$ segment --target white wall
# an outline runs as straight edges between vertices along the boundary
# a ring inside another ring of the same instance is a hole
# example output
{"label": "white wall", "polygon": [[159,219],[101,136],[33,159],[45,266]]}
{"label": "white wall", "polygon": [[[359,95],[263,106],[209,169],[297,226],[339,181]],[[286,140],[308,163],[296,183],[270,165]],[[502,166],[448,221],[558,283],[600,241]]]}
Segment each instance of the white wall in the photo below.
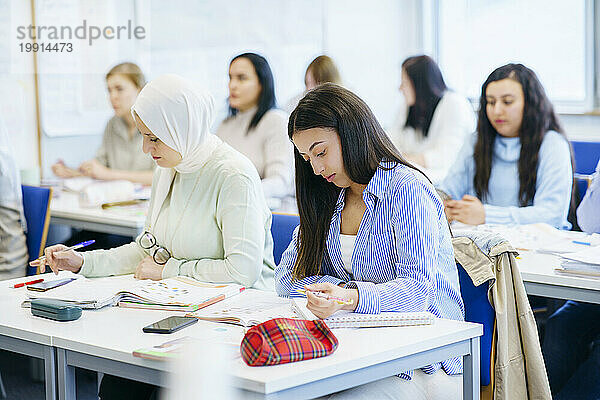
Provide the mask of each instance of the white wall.
{"label": "white wall", "polygon": [[17,58],[11,56],[11,42],[9,38],[13,33],[11,29],[11,23],[17,21],[31,21],[31,15],[29,1],[18,1],[0,0],[0,112],[0,116],[4,121],[10,136],[14,139],[13,146],[14,155],[20,169],[29,169],[36,168],[38,163],[37,156],[37,122],[35,110],[35,88],[33,75],[28,73],[20,73],[32,69],[33,58],[30,54]]}
{"label": "white wall", "polygon": [[[318,42],[314,50],[310,50],[311,57],[321,51],[332,56],[338,64],[346,86],[355,91],[368,103],[384,127],[389,126],[394,118],[397,106],[400,64],[406,57],[420,53],[428,45],[421,22],[425,4],[418,0],[383,0],[366,4],[361,0],[322,0],[320,10],[313,10],[315,14],[322,15],[321,36],[311,39]],[[0,70],[0,85],[3,95],[0,100],[0,113],[7,123],[10,132],[15,138],[15,152],[20,168],[27,169],[37,167],[37,151],[34,79],[32,75]],[[73,167],[92,157],[100,144],[103,126],[97,126],[95,135],[51,137],[42,135],[42,163],[44,176],[51,177],[50,165],[60,158]],[[561,119],[570,138],[594,140],[600,140],[600,116],[562,115]],[[281,62],[275,62],[273,68],[278,82],[287,82],[287,86],[279,88],[279,103],[284,104],[289,94],[301,90],[304,69],[311,58],[307,56],[306,61],[292,68]],[[213,71],[225,70],[217,77],[207,77],[214,81],[213,88],[217,97],[222,98],[226,93],[226,61],[203,59],[203,63],[216,63],[207,69]],[[31,19],[29,2],[0,0],[0,9],[12,6],[11,15],[27,20]],[[309,51],[300,49],[293,43],[282,43],[288,52]],[[31,69],[32,58],[31,53],[23,59],[23,70]],[[159,68],[150,68],[149,77],[164,72]],[[0,51],[11,41],[2,40]],[[0,38],[4,32],[13,35],[12,31],[3,30],[0,26]],[[155,22],[149,24],[150,36],[157,33],[151,29]],[[131,59],[140,58],[140,53],[136,52]],[[319,4],[319,0],[314,0],[311,5]],[[154,21],[161,16],[152,16]],[[103,80],[99,74],[96,79]]]}

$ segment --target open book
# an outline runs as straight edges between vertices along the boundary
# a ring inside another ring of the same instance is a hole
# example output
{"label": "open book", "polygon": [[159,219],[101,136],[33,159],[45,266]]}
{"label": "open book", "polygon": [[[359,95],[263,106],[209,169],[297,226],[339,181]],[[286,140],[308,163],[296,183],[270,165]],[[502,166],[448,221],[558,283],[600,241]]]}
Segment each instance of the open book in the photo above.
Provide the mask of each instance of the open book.
{"label": "open book", "polygon": [[87,278],[73,274],[79,279],[46,292],[38,292],[28,291],[27,294],[30,299],[39,298],[47,298],[61,300],[77,305],[85,309],[94,309],[116,305],[125,307],[183,311],[194,311],[215,303],[242,292],[246,288],[237,284],[214,284],[201,282],[187,277],[180,277],[170,278],[159,281],[137,280],[131,275],[97,278]]}
{"label": "open book", "polygon": [[186,315],[192,316],[202,320],[240,325],[246,327],[254,326],[274,318],[298,318],[290,308],[290,299],[279,297],[274,292],[262,291],[254,289],[247,289],[243,294],[195,312]]}
{"label": "open book", "polygon": [[[379,314],[366,314],[356,313],[342,310],[335,313],[331,316],[323,320],[329,328],[349,328],[372,327],[408,326],[421,325],[429,325],[434,323],[435,317],[431,312],[383,312]],[[307,307],[307,298],[292,298],[292,306],[295,312],[304,319],[313,320],[318,319]]]}

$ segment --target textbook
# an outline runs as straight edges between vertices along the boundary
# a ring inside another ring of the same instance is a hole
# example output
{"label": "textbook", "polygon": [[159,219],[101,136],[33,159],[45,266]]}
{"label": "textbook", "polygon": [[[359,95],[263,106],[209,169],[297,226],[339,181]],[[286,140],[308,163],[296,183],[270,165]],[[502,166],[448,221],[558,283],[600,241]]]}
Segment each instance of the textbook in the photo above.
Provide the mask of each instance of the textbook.
{"label": "textbook", "polygon": [[186,315],[195,317],[201,320],[239,325],[245,327],[250,327],[275,318],[298,318],[290,308],[290,299],[279,297],[273,292],[264,291],[253,289],[248,289],[239,296],[234,297],[192,313]]}
{"label": "textbook", "polygon": [[244,286],[236,284],[216,284],[201,282],[188,277],[180,276],[159,281],[143,280],[135,280],[132,275],[128,275],[98,278],[87,278],[79,276],[74,282],[45,292],[27,292],[29,299],[47,298],[65,301],[86,309],[96,309],[108,306],[118,305],[122,307],[181,311],[195,311],[240,293],[245,290]]}
{"label": "textbook", "polygon": [[[347,328],[380,327],[410,326],[421,325],[430,325],[434,323],[435,317],[431,312],[383,312],[379,314],[362,314],[341,310],[328,317],[323,320],[329,328]],[[313,320],[318,319],[307,307],[307,298],[292,298],[292,306],[294,311],[304,319]]]}

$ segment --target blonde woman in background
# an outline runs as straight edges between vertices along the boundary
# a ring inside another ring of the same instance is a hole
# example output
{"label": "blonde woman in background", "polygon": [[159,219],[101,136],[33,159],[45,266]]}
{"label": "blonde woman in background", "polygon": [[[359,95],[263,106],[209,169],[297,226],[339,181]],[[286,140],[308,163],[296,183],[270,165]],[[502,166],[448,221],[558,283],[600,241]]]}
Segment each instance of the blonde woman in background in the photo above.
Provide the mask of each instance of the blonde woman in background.
{"label": "blonde woman in background", "polygon": [[304,79],[305,85],[305,91],[302,93],[292,98],[286,105],[285,110],[291,113],[298,103],[301,98],[310,90],[319,85],[325,83],[334,83],[342,86],[342,81],[339,71],[332,58],[326,55],[320,55],[310,62],[306,70]]}
{"label": "blonde woman in background", "polygon": [[134,63],[123,63],[115,66],[106,74],[106,80],[109,98],[115,114],[108,122],[105,129],[101,146],[94,159],[83,162],[78,169],[68,168],[61,159],[51,167],[57,177],[65,178],[83,175],[102,180],[126,180],[147,185],[152,184],[152,179],[154,164],[152,159],[141,151],[142,137],[137,129],[130,110],[140,91],[145,86],[145,79],[141,69]]}

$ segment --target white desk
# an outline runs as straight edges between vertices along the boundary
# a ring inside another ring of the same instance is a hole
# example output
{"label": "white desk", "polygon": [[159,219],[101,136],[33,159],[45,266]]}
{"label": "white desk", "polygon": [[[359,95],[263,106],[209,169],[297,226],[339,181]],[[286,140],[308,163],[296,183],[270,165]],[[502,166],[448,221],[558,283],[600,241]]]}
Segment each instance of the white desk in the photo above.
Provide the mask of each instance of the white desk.
{"label": "white desk", "polygon": [[86,208],[80,207],[77,194],[61,191],[58,196],[52,199],[50,207],[51,211],[51,223],[67,225],[76,228],[99,232],[135,237],[143,230],[145,219],[145,214],[143,209],[138,208],[115,208],[104,210],[100,207]]}
{"label": "white desk", "polygon": [[[0,282],[0,306],[3,311],[0,321],[0,348],[44,359],[46,367],[46,399],[75,399],[74,367],[80,367],[157,385],[164,384],[164,377],[170,370],[172,364],[133,357],[132,350],[144,347],[150,347],[181,336],[189,336],[214,340],[214,335],[223,335],[229,340],[232,336],[239,343],[243,334],[243,328],[200,321],[192,326],[169,336],[142,333],[141,327],[175,313],[162,311],[110,308],[94,311],[85,311],[79,320],[68,322],[58,322],[32,316],[29,309],[21,309],[20,304],[25,297],[25,288],[13,289],[7,288],[19,280]],[[235,386],[244,390],[261,393],[267,398],[305,398],[318,396],[355,386],[453,357],[462,356],[464,361],[464,399],[478,399],[480,386],[479,338],[483,328],[478,324],[438,319],[433,326],[334,330],[340,344],[335,353],[327,357],[296,363],[260,368],[247,366],[240,358],[233,360],[230,371]]]}
{"label": "white desk", "polygon": [[590,278],[564,274],[553,271],[560,266],[560,257],[555,255],[538,253],[529,251],[521,251],[519,257],[518,264],[525,287],[528,294],[554,298],[600,304],[600,278]]}

